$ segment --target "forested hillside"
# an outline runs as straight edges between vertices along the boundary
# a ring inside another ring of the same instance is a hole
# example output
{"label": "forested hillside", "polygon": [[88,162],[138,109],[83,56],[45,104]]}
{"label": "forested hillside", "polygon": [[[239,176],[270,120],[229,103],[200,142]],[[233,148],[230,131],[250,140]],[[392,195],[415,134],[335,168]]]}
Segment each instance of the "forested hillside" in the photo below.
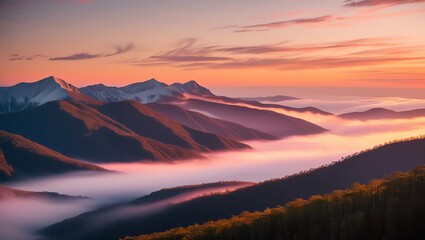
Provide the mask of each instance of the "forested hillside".
{"label": "forested hillside", "polygon": [[208,222],[202,225],[193,225],[186,228],[176,228],[168,231],[135,237],[126,237],[125,240],[226,240],[249,239],[253,240],[310,239],[425,239],[425,205],[425,164],[407,173],[395,173],[381,180],[372,180],[366,186],[356,183],[346,190],[338,190],[326,195],[312,195],[308,200],[298,199],[281,206],[260,212],[246,212],[228,219]]}

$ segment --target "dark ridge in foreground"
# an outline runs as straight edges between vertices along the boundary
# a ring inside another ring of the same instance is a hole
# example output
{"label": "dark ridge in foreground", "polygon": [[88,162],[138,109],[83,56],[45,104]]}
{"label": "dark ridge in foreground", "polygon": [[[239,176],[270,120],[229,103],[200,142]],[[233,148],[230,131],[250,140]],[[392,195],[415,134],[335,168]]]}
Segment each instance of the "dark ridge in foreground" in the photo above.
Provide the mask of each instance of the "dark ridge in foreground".
{"label": "dark ridge in foreground", "polygon": [[[139,198],[127,203],[117,204],[111,206],[105,207],[89,212],[80,215],[51,226],[41,231],[42,234],[47,233],[50,239],[59,239],[63,240],[76,239],[117,239],[122,235],[120,231],[109,231],[105,229],[118,229],[122,228],[127,229],[129,223],[132,227],[133,220],[144,216],[148,217],[162,211],[168,207],[190,199],[205,195],[219,195],[227,191],[252,185],[254,183],[235,181],[224,181],[222,182],[208,183],[196,185],[190,185],[163,189]],[[71,227],[68,230],[62,229],[61,225],[65,225]]]}
{"label": "dark ridge in foreground", "polygon": [[[202,197],[168,207],[159,213],[132,219],[124,224],[97,230],[105,234],[112,234],[122,236],[137,235],[162,231],[172,228],[191,225],[197,223],[201,224],[211,220],[226,218],[239,214],[244,211],[261,211],[267,208],[283,204],[297,198],[307,198],[313,195],[328,193],[335,190],[348,188],[353,182],[365,183],[373,179],[377,179],[397,171],[408,171],[421,164],[425,164],[425,136],[418,137],[399,142],[394,142],[355,154],[331,165],[279,179],[271,180],[225,194]],[[42,231],[49,237],[56,238],[73,233],[85,225],[85,221],[74,218],[52,226]],[[94,239],[87,235],[82,235],[80,239]]]}
{"label": "dark ridge in foreground", "polygon": [[348,189],[343,191],[339,190],[326,195],[314,195],[307,200],[297,199],[288,203],[283,207],[278,207],[259,212],[245,212],[240,215],[231,218],[208,222],[202,225],[193,225],[186,228],[176,228],[164,232],[135,237],[127,237],[123,240],[226,240],[241,239],[264,240],[277,239],[281,240],[288,239],[303,239],[307,240],[330,239],[425,239],[425,221],[423,215],[425,211],[425,166],[421,166],[408,173],[396,173],[382,180],[373,180],[368,185],[354,184]]}
{"label": "dark ridge in foreground", "polygon": [[12,181],[48,176],[75,171],[89,170],[92,171],[108,171],[100,167],[80,161],[72,159],[39,144],[33,142],[21,136],[3,131],[0,131],[0,181]]}

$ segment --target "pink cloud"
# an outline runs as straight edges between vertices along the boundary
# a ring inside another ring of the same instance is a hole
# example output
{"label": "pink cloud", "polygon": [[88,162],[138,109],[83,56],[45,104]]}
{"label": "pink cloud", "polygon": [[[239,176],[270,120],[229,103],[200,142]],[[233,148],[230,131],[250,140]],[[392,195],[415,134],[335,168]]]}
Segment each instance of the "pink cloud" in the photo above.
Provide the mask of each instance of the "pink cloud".
{"label": "pink cloud", "polygon": [[380,5],[396,5],[407,4],[416,3],[425,2],[425,0],[346,0],[344,6],[353,7],[366,7]]}

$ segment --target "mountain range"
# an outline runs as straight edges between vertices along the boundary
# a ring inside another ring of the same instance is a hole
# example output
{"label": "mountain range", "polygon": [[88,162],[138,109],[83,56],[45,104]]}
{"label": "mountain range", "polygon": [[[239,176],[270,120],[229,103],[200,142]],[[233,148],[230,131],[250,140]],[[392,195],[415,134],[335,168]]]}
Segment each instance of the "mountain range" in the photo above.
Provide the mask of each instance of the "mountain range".
{"label": "mountain range", "polygon": [[20,111],[36,107],[48,102],[62,100],[71,100],[88,103],[95,103],[96,101],[107,102],[117,102],[125,100],[135,100],[144,103],[156,102],[164,99],[181,97],[185,94],[198,95],[213,95],[211,91],[201,86],[193,80],[185,83],[176,83],[169,85],[158,81],[154,79],[146,80],[148,81],[134,83],[123,87],[112,87],[99,84],[78,88],[57,77],[51,76],[38,81],[30,83],[21,83],[8,87],[0,87],[0,112],[13,112]]}
{"label": "mountain range", "polygon": [[[202,158],[201,152],[247,149],[249,145],[239,142],[246,140],[273,140],[287,136],[322,133],[324,129],[305,120],[266,110],[257,109],[250,100],[248,107],[231,104],[242,100],[216,96],[209,90],[193,81],[168,85],[153,79],[120,87],[108,87],[101,84],[78,88],[56,77],[49,77],[33,83],[21,83],[11,87],[0,87],[1,96],[0,101],[0,130],[20,135],[27,139],[72,158],[95,162],[124,162],[146,160],[155,160],[168,161],[181,159]],[[197,113],[186,108],[198,109]],[[217,103],[218,98],[226,103]],[[197,99],[202,97],[208,100]]]}
{"label": "mountain range", "polygon": [[[72,101],[56,101],[47,103],[39,107],[28,110],[0,115],[0,129],[9,132],[17,134],[71,157],[96,162],[124,162],[146,160],[173,160],[195,158],[202,158],[198,151],[242,149],[249,148],[249,146],[238,141],[191,129],[167,119],[163,119],[160,115],[145,108],[142,104],[135,102],[108,103],[91,106]],[[154,139],[159,139],[165,142],[161,142]],[[128,112],[121,113],[123,109]]]}

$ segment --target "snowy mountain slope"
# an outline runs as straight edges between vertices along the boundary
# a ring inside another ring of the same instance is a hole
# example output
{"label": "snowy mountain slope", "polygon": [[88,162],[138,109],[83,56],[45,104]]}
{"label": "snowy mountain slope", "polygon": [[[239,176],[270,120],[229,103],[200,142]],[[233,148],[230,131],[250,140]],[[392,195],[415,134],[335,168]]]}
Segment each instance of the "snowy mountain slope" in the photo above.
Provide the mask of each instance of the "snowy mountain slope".
{"label": "snowy mountain slope", "polygon": [[56,77],[51,76],[36,82],[30,83],[22,83],[9,87],[0,87],[0,112],[12,112],[19,111],[39,106],[45,103],[58,100],[68,100],[70,99],[84,101],[93,101],[79,92],[78,88]]}
{"label": "snowy mountain slope", "polygon": [[170,85],[160,82],[155,79],[151,79],[144,82],[135,83],[122,87],[111,87],[100,84],[84,87],[79,90],[86,95],[95,99],[107,102],[116,102],[124,100],[135,100],[144,103],[150,103],[169,98],[181,97],[185,94],[198,95],[204,96],[205,95],[213,95],[209,90],[201,86],[193,80],[182,84],[180,83],[175,83]]}

